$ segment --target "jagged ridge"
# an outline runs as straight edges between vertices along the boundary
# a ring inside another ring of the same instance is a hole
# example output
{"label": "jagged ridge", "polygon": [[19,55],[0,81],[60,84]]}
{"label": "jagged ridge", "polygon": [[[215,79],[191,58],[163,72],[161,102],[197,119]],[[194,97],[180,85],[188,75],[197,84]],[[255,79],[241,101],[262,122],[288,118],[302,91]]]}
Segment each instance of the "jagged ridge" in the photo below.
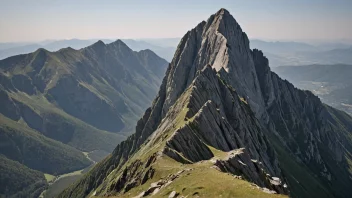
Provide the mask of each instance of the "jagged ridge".
{"label": "jagged ridge", "polygon": [[[217,165],[220,170],[243,175],[247,180],[280,193],[286,193],[284,185],[286,180],[291,197],[348,197],[350,191],[348,187],[351,183],[351,118],[344,114],[322,104],[319,99],[309,92],[296,89],[288,82],[281,79],[270,71],[267,60],[259,50],[250,50],[248,38],[234,19],[225,9],[221,9],[206,22],[201,23],[182,38],[172,62],[169,66],[157,97],[137,125],[135,134],[117,146],[112,155],[99,165],[77,185],[65,191],[61,196],[83,196],[92,193],[98,195],[111,195],[125,193],[126,185],[135,180],[133,176],[126,180],[119,180],[122,169],[126,170],[129,164],[163,150],[163,154],[158,154],[161,161],[166,155],[182,163],[189,163],[195,166],[204,160],[208,161],[216,157],[215,153],[245,148],[243,154],[228,158],[218,160]],[[238,167],[238,159],[246,159],[249,169]],[[123,187],[118,190],[108,184],[115,184],[118,180]],[[134,186],[143,185],[140,181]],[[332,160],[339,160],[338,165]],[[276,189],[272,184],[280,186]],[[151,176],[153,181],[158,178]],[[329,145],[327,149],[324,145]],[[210,173],[210,169],[205,169]]]}

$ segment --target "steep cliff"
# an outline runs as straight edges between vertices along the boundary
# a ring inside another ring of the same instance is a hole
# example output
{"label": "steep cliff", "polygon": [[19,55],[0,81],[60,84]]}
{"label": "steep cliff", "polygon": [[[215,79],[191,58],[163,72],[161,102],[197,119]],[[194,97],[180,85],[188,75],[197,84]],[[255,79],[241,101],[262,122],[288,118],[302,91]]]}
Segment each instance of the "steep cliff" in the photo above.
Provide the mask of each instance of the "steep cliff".
{"label": "steep cliff", "polygon": [[[351,163],[352,124],[351,117],[324,104],[310,92],[296,89],[288,82],[281,79],[269,69],[268,61],[260,50],[250,50],[248,38],[233,17],[225,9],[221,9],[207,20],[202,22],[183,37],[172,61],[168,68],[158,94],[152,105],[138,122],[135,133],[117,146],[112,154],[99,164],[81,180],[63,192],[60,197],[108,196],[135,197],[151,196],[160,197],[169,195],[171,197],[197,195],[202,197],[223,196],[228,197],[256,195],[261,197],[275,196],[267,193],[287,195],[294,197],[348,197],[351,193],[350,187],[352,182]],[[249,189],[243,186],[233,188],[239,182],[252,183],[253,188]]]}

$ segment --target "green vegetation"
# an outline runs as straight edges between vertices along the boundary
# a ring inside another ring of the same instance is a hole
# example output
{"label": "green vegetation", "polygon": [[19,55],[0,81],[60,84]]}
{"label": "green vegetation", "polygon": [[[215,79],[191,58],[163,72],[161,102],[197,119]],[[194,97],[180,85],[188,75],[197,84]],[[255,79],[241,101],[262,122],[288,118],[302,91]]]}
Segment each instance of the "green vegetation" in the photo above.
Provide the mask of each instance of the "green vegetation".
{"label": "green vegetation", "polygon": [[0,114],[0,137],[1,135],[0,144],[0,154],[4,155],[8,158],[19,162],[30,168],[54,175],[56,175],[84,168],[91,164],[80,151],[61,143],[48,138],[35,131],[27,126],[21,125],[14,121],[7,118]]}
{"label": "green vegetation", "polygon": [[12,196],[19,197],[30,197],[37,198],[41,192],[47,187],[47,183],[43,174],[38,171],[32,170],[21,164],[15,161],[8,159],[4,156],[0,154],[0,197],[8,197]]}
{"label": "green vegetation", "polygon": [[[41,194],[45,198],[50,198],[55,197],[65,189],[83,177],[85,173],[86,173],[91,169],[93,168],[95,164],[93,164],[83,169],[64,174],[55,177],[55,176],[44,174],[47,180],[50,179],[48,188]],[[89,153],[84,152],[85,156],[89,159],[88,157]],[[98,152],[99,156],[100,152]]]}
{"label": "green vegetation", "polygon": [[52,198],[56,196],[66,188],[72,184],[76,181],[80,179],[82,176],[81,174],[77,174],[75,175],[67,176],[59,179],[53,183],[53,184],[49,186],[47,190],[43,193],[45,198]]}
{"label": "green vegetation", "polygon": [[214,157],[219,159],[223,159],[227,157],[228,157],[228,153],[217,149],[213,147],[208,145],[208,147],[211,151],[213,153]]}
{"label": "green vegetation", "polygon": [[49,183],[53,181],[56,177],[53,175],[47,174],[45,173],[44,175],[47,182]]}
{"label": "green vegetation", "polygon": [[[224,150],[228,150],[240,147],[249,151],[249,156],[245,154],[241,160],[224,162],[221,169],[230,172],[242,172],[246,175],[258,174],[249,180],[284,193],[289,193],[293,197],[347,197],[345,192],[339,193],[340,189],[349,189],[345,187],[351,183],[345,179],[330,180],[329,176],[324,176],[325,172],[333,176],[348,175],[344,166],[345,161],[338,158],[340,150],[349,164],[349,158],[344,149],[345,144],[339,143],[346,140],[344,131],[351,126],[345,124],[338,114],[329,114],[317,98],[310,93],[297,90],[289,83],[280,79],[270,71],[267,58],[256,56],[257,51],[253,50],[254,68],[252,67],[250,55],[245,57],[249,68],[242,70],[229,59],[234,56],[228,56],[229,66],[236,71],[247,71],[224,79],[243,77],[230,82],[246,97],[238,98],[234,88],[221,79],[214,79],[212,71],[209,67],[203,70],[205,75],[197,71],[202,65],[195,65],[182,71],[182,56],[180,56],[180,65],[171,65],[167,85],[161,88],[160,94],[138,125],[136,134],[131,136],[117,147],[115,151],[85,175],[81,180],[61,194],[62,197],[78,197],[108,195],[123,197],[133,197],[154,188],[159,190],[154,197],[167,197],[173,190],[183,196],[210,197],[287,197],[283,195],[265,194],[260,188],[231,174],[218,171],[213,162],[216,158],[222,158],[229,154],[206,145],[206,142]],[[178,78],[177,74],[184,75],[191,71],[200,78],[192,79]],[[185,47],[187,38],[182,40],[178,52],[195,49]],[[198,57],[211,57],[218,52],[205,54],[209,51],[199,51]],[[128,92],[120,92],[125,96],[137,94],[131,86]],[[211,17],[209,21],[220,21],[228,18],[223,15],[219,18]],[[254,113],[244,98],[252,98]],[[214,106],[199,109],[211,99]],[[284,185],[278,184],[275,177],[279,177],[281,181],[288,184],[288,190]],[[187,34],[192,38],[192,31],[198,31],[205,22]],[[207,46],[209,40],[203,39],[202,47]],[[194,123],[194,114],[199,115]],[[169,82],[176,83],[168,88]],[[221,10],[220,14],[226,14],[225,10]],[[214,31],[215,37],[220,32]],[[188,90],[183,89],[189,84]],[[242,170],[237,166],[246,167]],[[257,85],[257,80],[263,84]],[[338,159],[341,164],[335,164]],[[212,33],[209,28],[208,35]],[[229,50],[231,43],[227,44]],[[258,69],[254,74],[253,69]],[[324,150],[322,146],[329,149]],[[157,184],[153,183],[162,180]]]}
{"label": "green vegetation", "polygon": [[181,195],[187,197],[195,196],[204,197],[264,197],[262,198],[271,197],[273,198],[278,197],[288,197],[284,195],[270,194],[265,193],[254,185],[244,180],[237,179],[233,175],[221,172],[212,167],[214,165],[209,161],[203,161],[198,163],[185,165],[178,162],[166,156],[162,156],[152,165],[155,170],[153,178],[149,180],[144,184],[136,187],[127,192],[128,193],[119,194],[119,197],[131,197],[136,196],[150,187],[151,183],[156,182],[161,178],[167,178],[168,175],[176,173],[181,170],[189,170],[182,174],[169,185],[161,189],[154,197],[167,197],[172,191],[176,191]]}
{"label": "green vegetation", "polygon": [[[3,154],[5,159],[16,161],[25,168],[40,171],[46,175],[41,174],[44,181],[53,183],[46,193],[50,195],[56,194],[91,168],[90,164],[99,161],[109,153],[134,130],[136,122],[155,96],[167,66],[167,62],[151,52],[138,53],[133,51],[120,41],[107,45],[99,42],[81,50],[75,50],[71,48],[62,49],[56,52],[50,52],[44,49],[39,49],[33,53],[11,57],[0,61],[0,97],[2,105],[0,107],[0,154]],[[0,186],[6,195],[12,195],[16,191],[8,191],[6,186]],[[57,176],[67,173],[71,174],[62,176],[57,180]],[[86,152],[86,156],[81,153]]]}
{"label": "green vegetation", "polygon": [[94,150],[96,151],[92,151],[88,153],[87,154],[87,158],[88,158],[95,162],[99,162],[103,160],[106,156],[110,154],[110,153],[107,152],[103,150]]}
{"label": "green vegetation", "polygon": [[194,168],[185,174],[181,175],[181,177],[177,179],[165,188],[161,189],[155,197],[166,197],[173,191],[179,192],[181,194],[188,197],[197,195],[200,197],[226,197],[230,198],[235,197],[260,197],[264,198],[268,197],[288,197],[284,195],[280,195],[268,194],[258,189],[247,181],[234,178],[232,175],[225,173],[220,172],[216,169],[209,167],[213,164],[204,162],[205,163],[199,163],[185,167],[190,168]]}
{"label": "green vegetation", "polygon": [[135,124],[144,111],[150,104],[158,89],[167,66],[167,62],[150,51],[139,53],[132,51],[120,40],[108,45],[98,42],[81,50],[75,50],[71,48],[62,49],[56,52],[50,52],[44,49],[39,49],[31,54],[16,56],[0,61],[0,77],[2,81],[0,88],[1,96],[6,98],[9,108],[0,107],[0,113],[16,121],[20,120],[46,136],[72,146],[82,151],[103,150],[111,152],[117,144],[126,138],[126,134],[133,132]]}
{"label": "green vegetation", "polygon": [[[28,95],[22,92],[17,92],[8,94],[14,99],[22,104],[23,108],[25,107],[33,111],[43,122],[46,128],[37,127],[39,131],[40,129],[44,135],[50,138],[57,140],[81,150],[88,151],[100,149],[110,151],[120,142],[125,139],[125,136],[117,133],[112,133],[105,131],[99,130],[67,113],[48,101],[45,96],[32,95]],[[32,119],[24,116],[30,124]]]}
{"label": "green vegetation", "polygon": [[317,179],[305,165],[296,161],[294,156],[284,149],[285,148],[281,141],[279,141],[274,135],[270,136],[270,141],[274,147],[278,155],[278,159],[279,159],[282,170],[288,181],[288,185],[291,190],[290,196],[294,198],[301,198],[322,197],[334,197],[329,191],[326,186],[323,185],[319,179]]}

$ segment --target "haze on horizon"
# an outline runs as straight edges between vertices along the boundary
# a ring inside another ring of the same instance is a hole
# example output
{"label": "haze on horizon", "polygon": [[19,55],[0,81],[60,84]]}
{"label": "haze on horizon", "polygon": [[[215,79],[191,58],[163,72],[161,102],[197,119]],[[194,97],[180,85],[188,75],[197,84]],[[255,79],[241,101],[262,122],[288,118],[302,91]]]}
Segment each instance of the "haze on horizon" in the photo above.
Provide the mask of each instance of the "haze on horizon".
{"label": "haze on horizon", "polygon": [[226,0],[210,1],[212,0],[175,1],[151,0],[147,1],[139,0],[122,1],[118,0],[79,0],[75,1],[65,0],[55,0],[51,1],[39,0],[35,1],[15,0],[1,0],[0,5],[0,42],[20,42],[41,41],[51,39],[69,39],[76,38],[80,39],[111,38],[170,38],[181,37],[194,26],[221,8],[226,8],[233,15],[250,38],[256,38],[270,40],[292,40],[296,41],[309,40],[316,40],[335,41],[339,40],[352,41],[352,28],[351,24],[352,14],[352,1],[342,0],[312,0],[308,1],[302,0],[289,1],[281,0],[254,1]]}

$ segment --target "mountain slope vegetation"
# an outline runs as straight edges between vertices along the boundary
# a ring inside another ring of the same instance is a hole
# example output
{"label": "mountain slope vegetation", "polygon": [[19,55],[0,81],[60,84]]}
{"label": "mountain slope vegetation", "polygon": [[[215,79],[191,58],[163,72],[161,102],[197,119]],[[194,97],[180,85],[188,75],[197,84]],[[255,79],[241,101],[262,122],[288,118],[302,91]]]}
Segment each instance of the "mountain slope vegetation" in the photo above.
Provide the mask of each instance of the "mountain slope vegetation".
{"label": "mountain slope vegetation", "polygon": [[268,60],[260,50],[251,50],[248,38],[236,21],[227,10],[221,9],[207,20],[200,23],[193,29],[187,32],[180,42],[173,59],[168,68],[157,96],[152,105],[138,122],[135,133],[119,144],[111,155],[98,164],[79,181],[61,193],[59,197],[107,197],[111,196],[128,197],[164,197],[189,196],[210,197],[214,196],[231,197],[341,197],[349,197],[351,193],[352,163],[352,126],[351,117],[322,103],[319,98],[310,92],[297,89],[289,82],[280,78],[270,70]]}
{"label": "mountain slope vegetation", "polygon": [[[137,52],[131,50],[121,40],[106,45],[101,41],[80,50],[69,48],[62,49],[56,52],[50,52],[44,49],[39,49],[32,53],[10,57],[0,61],[0,100],[2,104],[0,108],[0,153],[5,164],[13,163],[18,168],[10,169],[7,164],[3,170],[15,175],[23,173],[27,170],[32,170],[30,174],[23,174],[23,183],[16,179],[16,186],[26,186],[28,181],[34,179],[39,181],[38,173],[42,179],[45,173],[55,176],[83,169],[93,164],[82,152],[100,151],[109,152],[130,133],[138,118],[150,104],[160,85],[168,63],[150,50],[144,50]],[[41,185],[30,187],[24,194],[36,196],[39,189],[43,189],[48,185],[45,180]],[[1,189],[6,195],[17,196],[15,192],[20,190],[13,190],[2,184]],[[12,173],[17,169],[22,170],[17,173]]]}
{"label": "mountain slope vegetation", "polygon": [[47,184],[44,176],[41,172],[30,169],[18,162],[10,160],[2,155],[0,155],[0,182],[1,186],[0,191],[0,197],[32,197],[34,198],[39,196],[42,191],[46,188]]}
{"label": "mountain slope vegetation", "polygon": [[38,170],[45,173],[56,175],[81,169],[91,164],[91,162],[85,158],[83,154],[77,150],[62,143],[58,142],[46,137],[26,126],[24,126],[1,115],[0,116],[0,125],[1,147],[0,153],[10,159],[21,163],[32,169]]}
{"label": "mountain slope vegetation", "polygon": [[[35,51],[40,48],[43,48],[51,52],[57,51],[63,48],[68,48],[68,47],[79,50],[93,44],[99,40],[97,39],[84,40],[78,39],[70,39],[68,40],[63,40],[51,41],[35,43],[0,43],[0,60],[13,56],[21,54],[26,54]],[[168,39],[148,39],[142,40],[124,39],[120,39],[130,48],[134,51],[139,51],[148,49],[151,50],[161,57],[169,62],[172,60],[174,51],[175,51],[179,38],[172,38]],[[115,41],[109,39],[103,39],[102,41],[105,43],[111,43]]]}
{"label": "mountain slope vegetation", "polygon": [[[161,75],[166,67],[167,62],[160,58],[150,51],[133,52],[121,40],[107,45],[101,41],[81,50],[75,50],[71,48],[63,49],[57,52],[48,52],[42,48],[31,54],[16,56],[0,61],[1,81],[1,96],[8,105],[1,107],[1,113],[15,121],[23,119],[26,124],[46,136],[83,150],[90,150],[101,149],[109,151],[113,148],[115,144],[124,139],[123,131],[128,133],[138,118],[149,104],[161,81]],[[88,144],[83,138],[91,138]],[[142,98],[145,100],[136,100]]]}

